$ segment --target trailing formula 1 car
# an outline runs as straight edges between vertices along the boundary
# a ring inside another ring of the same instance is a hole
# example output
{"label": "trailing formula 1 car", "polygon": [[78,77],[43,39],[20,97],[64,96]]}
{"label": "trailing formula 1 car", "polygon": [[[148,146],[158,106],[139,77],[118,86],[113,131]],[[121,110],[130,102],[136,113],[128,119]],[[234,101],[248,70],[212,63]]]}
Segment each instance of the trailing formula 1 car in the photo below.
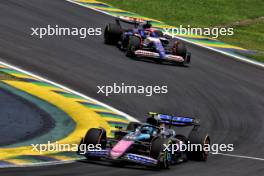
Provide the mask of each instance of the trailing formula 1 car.
{"label": "trailing formula 1 car", "polygon": [[[130,122],[125,130],[121,129],[117,130],[112,138],[107,138],[105,129],[99,128],[92,128],[88,130],[85,136],[81,141],[79,146],[84,145],[99,145],[102,147],[97,150],[86,150],[86,152],[82,153],[88,160],[92,160],[102,158],[113,161],[118,161],[134,163],[149,166],[160,168],[169,168],[169,166],[186,161],[189,159],[202,161],[206,161],[208,156],[209,152],[204,150],[204,146],[210,144],[210,139],[208,135],[205,131],[201,130],[198,119],[183,117],[178,117],[164,114],[154,113],[149,113],[149,117],[147,118],[146,123]],[[201,146],[199,150],[193,151],[175,149],[175,147],[183,145],[184,144],[193,144]]]}
{"label": "trailing formula 1 car", "polygon": [[[151,23],[148,21],[139,21],[128,19],[116,18],[116,23],[111,23],[106,26],[104,32],[104,40],[106,44],[117,45],[121,50],[125,51],[128,57],[139,57],[148,58],[153,60],[158,63],[161,63],[165,61],[170,62],[185,64],[189,64],[191,59],[191,54],[187,51],[186,47],[183,43],[178,40],[173,39],[168,37],[170,36],[165,37],[161,31],[152,27]],[[122,27],[120,21],[127,23],[135,25],[133,28],[126,29]]]}

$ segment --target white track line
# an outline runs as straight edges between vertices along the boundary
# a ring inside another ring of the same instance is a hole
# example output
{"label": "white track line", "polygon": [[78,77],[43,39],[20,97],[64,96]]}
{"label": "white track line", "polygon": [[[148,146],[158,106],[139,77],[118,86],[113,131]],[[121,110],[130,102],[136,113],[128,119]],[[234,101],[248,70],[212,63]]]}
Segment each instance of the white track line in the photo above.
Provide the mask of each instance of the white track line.
{"label": "white track line", "polygon": [[21,72],[25,74],[29,75],[43,81],[51,84],[58,87],[68,91],[72,93],[90,101],[92,101],[100,105],[113,111],[114,112],[119,114],[127,118],[128,120],[133,121],[138,121],[138,120],[127,114],[118,110],[113,107],[99,101],[85,95],[79,92],[73,90],[67,87],[44,78],[40,76],[35,74],[28,71],[26,71],[20,68],[9,64],[2,61],[0,61],[0,65],[1,64],[8,67]]}
{"label": "white track line", "polygon": [[[247,63],[264,68],[264,64],[260,62],[249,59],[245,57],[232,54],[215,48],[207,46],[190,41],[184,38],[178,37],[174,37],[178,39],[194,45],[202,47],[212,51],[220,53],[228,56],[240,61]],[[79,5],[83,7],[88,8],[101,13],[111,16],[116,17],[104,11],[89,7],[88,7],[85,5],[78,2],[77,2],[70,0],[65,0],[71,3]]]}
{"label": "white track line", "polygon": [[241,158],[246,159],[250,159],[255,160],[264,161],[264,158],[253,157],[240,155],[233,154],[221,153],[210,153],[214,155],[219,155],[231,157]]}
{"label": "white track line", "polygon": [[264,68],[264,64],[260,62],[249,59],[248,59],[245,57],[232,54],[218,49],[203,45],[190,41],[189,41],[186,39],[179,37],[174,37],[180,40],[185,41],[187,43],[188,43],[198,46],[205,48],[209,50],[217,52],[228,56],[240,61],[242,61],[246,63],[252,64],[256,66],[258,66]]}

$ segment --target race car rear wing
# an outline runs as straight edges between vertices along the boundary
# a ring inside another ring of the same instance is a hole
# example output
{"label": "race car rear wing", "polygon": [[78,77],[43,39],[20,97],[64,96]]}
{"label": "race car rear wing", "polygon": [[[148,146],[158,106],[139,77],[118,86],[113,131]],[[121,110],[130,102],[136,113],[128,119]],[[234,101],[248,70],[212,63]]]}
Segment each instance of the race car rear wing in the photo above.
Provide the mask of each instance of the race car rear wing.
{"label": "race car rear wing", "polygon": [[195,125],[199,125],[200,120],[195,118],[186,117],[182,117],[170,115],[158,113],[149,112],[151,113],[149,113],[150,117],[151,117],[157,120],[158,123],[164,123],[165,125],[178,126],[182,126]]}
{"label": "race car rear wing", "polygon": [[122,22],[134,25],[135,27],[135,28],[139,26],[140,24],[145,23],[150,23],[150,21],[147,21],[141,18],[136,18],[130,17],[120,16],[115,19],[115,20],[118,25],[122,25],[119,23]]}

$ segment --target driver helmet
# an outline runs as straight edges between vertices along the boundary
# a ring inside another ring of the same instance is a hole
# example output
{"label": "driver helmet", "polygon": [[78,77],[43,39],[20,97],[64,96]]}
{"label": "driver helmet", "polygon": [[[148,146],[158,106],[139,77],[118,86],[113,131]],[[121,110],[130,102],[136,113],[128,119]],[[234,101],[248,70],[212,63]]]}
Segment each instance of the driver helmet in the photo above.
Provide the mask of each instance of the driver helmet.
{"label": "driver helmet", "polygon": [[156,37],[157,37],[157,35],[154,29],[148,28],[144,30],[144,32],[145,36]]}
{"label": "driver helmet", "polygon": [[149,22],[145,22],[147,23],[143,24],[142,28],[143,26],[143,29],[151,28],[152,26]]}

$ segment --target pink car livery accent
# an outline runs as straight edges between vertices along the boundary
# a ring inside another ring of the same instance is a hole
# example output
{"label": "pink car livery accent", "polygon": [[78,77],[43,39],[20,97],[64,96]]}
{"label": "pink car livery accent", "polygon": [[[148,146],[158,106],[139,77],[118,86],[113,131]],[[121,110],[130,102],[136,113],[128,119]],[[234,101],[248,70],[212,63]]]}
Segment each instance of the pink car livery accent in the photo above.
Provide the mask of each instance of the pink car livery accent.
{"label": "pink car livery accent", "polygon": [[110,153],[110,156],[114,159],[115,159],[123,155],[127,150],[134,142],[135,141],[120,140],[112,149]]}

